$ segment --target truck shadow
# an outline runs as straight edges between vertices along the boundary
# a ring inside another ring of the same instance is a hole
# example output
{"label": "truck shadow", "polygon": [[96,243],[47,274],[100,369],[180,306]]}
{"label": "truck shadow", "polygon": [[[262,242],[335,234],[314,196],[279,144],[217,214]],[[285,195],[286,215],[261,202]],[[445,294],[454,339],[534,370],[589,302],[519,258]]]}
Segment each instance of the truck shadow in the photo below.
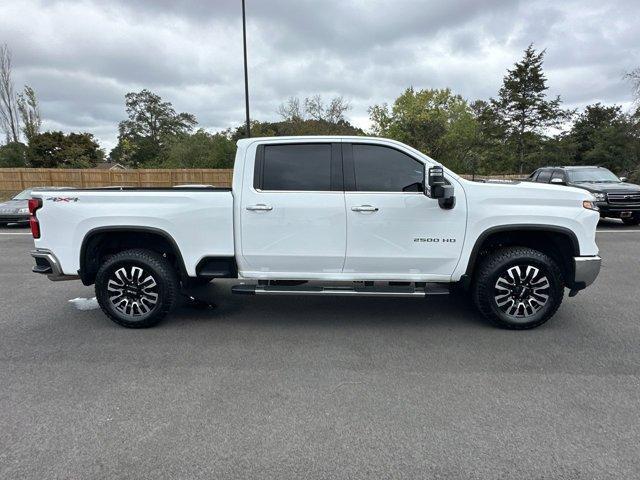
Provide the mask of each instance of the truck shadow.
{"label": "truck shadow", "polygon": [[264,324],[285,325],[308,324],[331,326],[342,324],[355,325],[391,325],[395,324],[440,326],[469,325],[492,328],[474,309],[468,297],[458,294],[431,296],[426,298],[324,297],[298,296],[240,296],[232,294],[229,289],[230,285],[216,284],[196,289],[191,292],[195,298],[212,306],[196,308],[189,302],[185,302],[175,310],[165,324],[196,322],[237,322],[245,324]]}

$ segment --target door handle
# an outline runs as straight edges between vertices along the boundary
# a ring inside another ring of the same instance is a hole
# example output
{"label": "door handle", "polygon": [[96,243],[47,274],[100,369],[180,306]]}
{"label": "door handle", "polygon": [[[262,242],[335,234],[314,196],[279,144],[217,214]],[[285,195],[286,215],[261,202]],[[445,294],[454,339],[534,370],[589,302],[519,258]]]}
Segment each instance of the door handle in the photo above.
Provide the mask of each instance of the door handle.
{"label": "door handle", "polygon": [[253,211],[270,211],[274,208],[270,205],[260,204],[256,204],[258,205],[251,205],[246,207],[246,210]]}
{"label": "door handle", "polygon": [[351,207],[351,210],[357,212],[377,212],[379,209],[376,207],[369,205],[362,205],[360,206],[355,206]]}

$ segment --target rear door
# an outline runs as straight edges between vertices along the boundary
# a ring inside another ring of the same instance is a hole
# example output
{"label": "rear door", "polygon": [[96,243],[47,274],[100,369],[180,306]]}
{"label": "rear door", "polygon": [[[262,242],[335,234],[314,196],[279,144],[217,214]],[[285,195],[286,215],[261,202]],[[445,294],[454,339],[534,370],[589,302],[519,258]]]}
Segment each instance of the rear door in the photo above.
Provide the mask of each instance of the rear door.
{"label": "rear door", "polygon": [[344,273],[363,278],[380,279],[438,279],[447,280],[454,270],[460,256],[466,225],[466,203],[463,190],[456,185],[456,206],[450,210],[440,208],[437,200],[431,199],[424,195],[423,190],[425,163],[405,152],[395,148],[376,143],[344,143],[343,148],[347,226],[347,248]]}
{"label": "rear door", "polygon": [[340,144],[319,141],[315,143],[266,143],[257,147],[254,168],[245,172],[241,203],[241,249],[247,275],[294,279],[320,277],[327,274],[341,273],[344,262],[346,246],[346,219],[342,175]]}

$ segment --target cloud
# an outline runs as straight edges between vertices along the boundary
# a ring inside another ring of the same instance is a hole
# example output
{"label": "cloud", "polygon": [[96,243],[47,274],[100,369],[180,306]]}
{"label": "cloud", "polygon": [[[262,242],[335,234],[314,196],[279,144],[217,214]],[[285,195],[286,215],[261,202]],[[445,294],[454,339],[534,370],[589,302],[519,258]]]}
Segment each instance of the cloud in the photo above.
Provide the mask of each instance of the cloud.
{"label": "cloud", "polygon": [[[529,43],[547,50],[545,67],[552,95],[560,94],[568,107],[579,107],[595,101],[629,104],[631,92],[622,75],[640,64],[636,0],[618,1],[478,0],[436,1],[398,0],[393,2],[377,0],[275,0],[271,1],[247,0],[252,118],[275,119],[277,106],[291,96],[342,95],[354,105],[349,117],[357,124],[367,128],[367,108],[374,103],[390,102],[408,86],[423,88],[448,87],[470,99],[494,97],[505,72],[520,56]],[[31,84],[40,96],[46,128],[93,132],[107,149],[115,144],[118,122],[124,118],[124,93],[149,88],[174,104],[176,110],[194,113],[202,126],[215,131],[242,123],[244,114],[240,0],[194,1],[183,0],[45,1],[23,1],[0,4],[0,42],[7,42],[13,52],[16,84]]]}

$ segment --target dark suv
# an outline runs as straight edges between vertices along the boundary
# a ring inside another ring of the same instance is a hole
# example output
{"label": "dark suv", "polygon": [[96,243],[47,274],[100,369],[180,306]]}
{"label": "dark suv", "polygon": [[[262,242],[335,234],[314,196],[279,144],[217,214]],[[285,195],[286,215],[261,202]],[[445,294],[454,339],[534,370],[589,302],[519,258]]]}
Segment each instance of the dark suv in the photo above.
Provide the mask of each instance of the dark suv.
{"label": "dark suv", "polygon": [[533,172],[528,179],[529,181],[571,186],[587,190],[593,194],[596,200],[596,204],[599,208],[601,217],[621,218],[626,225],[638,225],[640,221],[640,186],[627,183],[624,177],[619,178],[606,168],[591,166],[569,166],[567,167],[546,167],[540,168]]}

